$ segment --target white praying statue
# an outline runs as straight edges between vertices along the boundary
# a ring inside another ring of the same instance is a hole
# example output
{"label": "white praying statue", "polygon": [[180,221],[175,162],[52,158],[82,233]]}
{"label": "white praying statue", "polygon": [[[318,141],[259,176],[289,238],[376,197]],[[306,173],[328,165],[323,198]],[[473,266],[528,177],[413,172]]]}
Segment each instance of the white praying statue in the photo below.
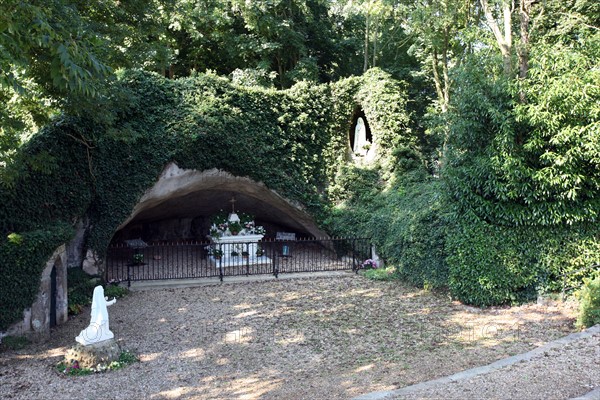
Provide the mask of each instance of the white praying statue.
{"label": "white praying statue", "polygon": [[102,286],[96,286],[93,293],[90,325],[79,333],[75,340],[82,345],[87,345],[100,342],[114,338],[114,334],[109,330],[109,319],[107,307],[115,303],[116,302],[116,298],[110,301],[104,297],[104,290]]}

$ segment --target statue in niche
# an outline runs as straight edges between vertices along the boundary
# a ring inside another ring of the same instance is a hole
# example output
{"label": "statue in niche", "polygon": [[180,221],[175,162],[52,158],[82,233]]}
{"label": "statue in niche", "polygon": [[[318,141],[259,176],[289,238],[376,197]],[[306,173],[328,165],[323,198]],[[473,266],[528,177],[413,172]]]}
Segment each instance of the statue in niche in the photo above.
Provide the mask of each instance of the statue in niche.
{"label": "statue in niche", "polygon": [[357,120],[355,130],[354,138],[353,149],[352,148],[354,154],[360,156],[366,156],[370,147],[371,143],[367,140],[366,127],[363,118],[359,117]]}
{"label": "statue in niche", "polygon": [[114,338],[114,334],[109,330],[109,319],[107,307],[116,303],[116,299],[114,297],[110,302],[104,295],[104,290],[102,286],[96,286],[93,293],[91,317],[89,326],[80,332],[80,334],[76,337],[76,341],[84,346],[100,342]]}

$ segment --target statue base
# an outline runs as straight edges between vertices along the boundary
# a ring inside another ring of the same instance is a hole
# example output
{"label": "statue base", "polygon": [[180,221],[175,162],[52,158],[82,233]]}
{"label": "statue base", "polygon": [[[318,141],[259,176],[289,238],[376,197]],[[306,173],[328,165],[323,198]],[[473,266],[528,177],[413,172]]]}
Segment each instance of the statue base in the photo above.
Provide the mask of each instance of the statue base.
{"label": "statue base", "polygon": [[80,368],[95,368],[100,364],[108,365],[110,363],[119,359],[122,350],[114,339],[110,339],[103,341],[87,345],[77,344],[68,350],[65,355],[65,364],[72,365],[76,360],[78,363]]}

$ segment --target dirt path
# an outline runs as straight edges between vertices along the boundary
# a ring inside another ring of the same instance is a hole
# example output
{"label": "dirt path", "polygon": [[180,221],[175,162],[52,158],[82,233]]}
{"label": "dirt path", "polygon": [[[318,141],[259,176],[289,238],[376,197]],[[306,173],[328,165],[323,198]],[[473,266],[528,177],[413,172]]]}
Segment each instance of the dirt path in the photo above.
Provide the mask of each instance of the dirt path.
{"label": "dirt path", "polygon": [[142,361],[122,370],[82,377],[60,377],[52,367],[61,359],[67,347],[74,344],[74,338],[88,323],[89,310],[54,330],[47,341],[17,352],[0,352],[0,398],[39,399],[75,398],[124,399],[140,398],[163,399],[345,399],[374,391],[389,390],[444,376],[530,350],[573,331],[574,310],[572,304],[553,303],[481,310],[464,306],[445,297],[403,286],[396,282],[376,282],[351,274],[345,277],[288,280],[217,285],[197,288],[136,291],[110,307],[111,327],[122,348],[136,351]]}

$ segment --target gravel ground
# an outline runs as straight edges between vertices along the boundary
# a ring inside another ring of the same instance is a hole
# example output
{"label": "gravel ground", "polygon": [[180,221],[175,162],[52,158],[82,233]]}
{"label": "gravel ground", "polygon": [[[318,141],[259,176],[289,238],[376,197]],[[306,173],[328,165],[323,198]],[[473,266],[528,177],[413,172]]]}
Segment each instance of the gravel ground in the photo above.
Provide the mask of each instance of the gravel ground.
{"label": "gravel ground", "polygon": [[[61,360],[67,348],[75,344],[74,337],[88,324],[89,309],[54,330],[48,339],[19,351],[0,352],[0,399],[60,399],[65,398],[114,399],[345,399],[375,391],[390,390],[441,377],[527,351],[573,332],[574,304],[551,302],[507,308],[474,309],[449,300],[444,296],[403,286],[396,282],[375,282],[350,273],[343,277],[338,277],[227,284],[193,288],[135,291],[109,308],[111,329],[122,348],[136,352],[141,361],[121,370],[81,377],[60,376],[53,366]],[[580,351],[574,345],[572,353],[564,353],[567,359]]]}
{"label": "gravel ground", "polygon": [[520,360],[507,359],[500,361],[506,365],[492,365],[462,372],[453,376],[422,383],[395,391],[388,395],[382,393],[363,396],[388,400],[431,399],[571,399],[593,393],[592,399],[600,399],[600,325],[572,338],[568,337],[550,343],[529,353],[525,353]]}

